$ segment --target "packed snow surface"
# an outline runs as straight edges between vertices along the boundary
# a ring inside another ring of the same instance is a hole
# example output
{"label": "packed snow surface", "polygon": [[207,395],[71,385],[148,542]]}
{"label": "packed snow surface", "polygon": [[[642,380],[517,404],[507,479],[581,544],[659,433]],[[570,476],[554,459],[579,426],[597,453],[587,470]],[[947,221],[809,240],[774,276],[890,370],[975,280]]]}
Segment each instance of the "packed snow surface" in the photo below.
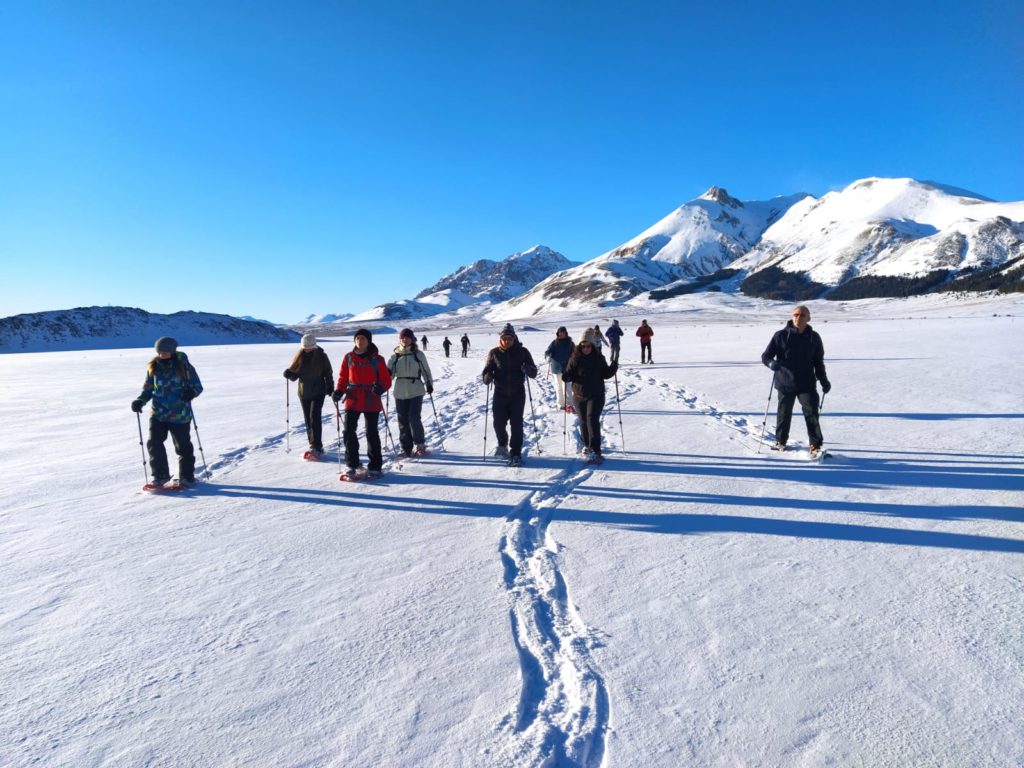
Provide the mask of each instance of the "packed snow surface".
{"label": "packed snow surface", "polygon": [[[546,369],[531,386],[525,466],[513,471],[491,459],[496,439],[485,423],[486,392],[478,375],[498,327],[444,328],[453,340],[467,331],[474,345],[467,359],[430,350],[439,428],[425,403],[431,457],[388,465],[384,479],[374,484],[339,484],[333,413],[324,421],[331,448],[321,464],[301,460],[305,442],[295,395],[281,375],[295,344],[185,348],[207,388],[194,405],[210,477],[193,491],[147,496],[136,419],[129,409],[152,351],[148,348],[5,355],[0,383],[0,585],[0,765],[481,766],[1004,766],[1024,764],[1024,301],[1021,297],[813,303],[811,325],[823,335],[832,390],[825,400],[821,425],[833,459],[812,464],[799,449],[775,454],[759,443],[772,377],[758,357],[791,308],[735,296],[700,295],[618,314],[626,333],[617,385],[610,380],[603,426],[608,462],[595,468],[575,457],[577,431],[555,402]],[[521,338],[539,362],[556,326],[608,325],[608,317],[576,315],[538,317]],[[643,316],[654,326],[654,365],[640,366],[634,330]],[[323,341],[335,365],[349,344]],[[796,413],[791,446],[804,443],[803,423]]]}

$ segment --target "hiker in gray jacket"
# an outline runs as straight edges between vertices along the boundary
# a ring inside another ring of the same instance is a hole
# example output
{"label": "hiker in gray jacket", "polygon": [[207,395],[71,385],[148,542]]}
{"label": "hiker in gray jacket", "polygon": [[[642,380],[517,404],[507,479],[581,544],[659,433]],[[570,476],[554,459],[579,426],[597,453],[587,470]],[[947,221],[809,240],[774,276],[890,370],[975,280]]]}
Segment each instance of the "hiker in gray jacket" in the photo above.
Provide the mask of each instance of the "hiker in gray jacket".
{"label": "hiker in gray jacket", "polygon": [[421,456],[427,454],[421,413],[424,396],[433,393],[433,378],[425,355],[418,347],[412,329],[405,328],[400,332],[399,341],[388,362],[388,369],[393,377],[396,412],[399,428],[399,440],[403,456],[407,458],[414,455]]}

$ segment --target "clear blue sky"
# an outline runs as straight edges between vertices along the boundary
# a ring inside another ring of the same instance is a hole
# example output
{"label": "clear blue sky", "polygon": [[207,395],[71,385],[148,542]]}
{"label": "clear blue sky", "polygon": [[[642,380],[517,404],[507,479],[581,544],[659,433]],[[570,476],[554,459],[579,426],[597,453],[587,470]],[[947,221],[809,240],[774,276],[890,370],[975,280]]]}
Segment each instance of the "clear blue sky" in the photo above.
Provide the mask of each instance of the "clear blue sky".
{"label": "clear blue sky", "polygon": [[498,259],[541,242],[580,262],[620,244],[713,184],[745,200],[804,191],[818,195],[866,176],[913,176],[969,189],[998,200],[1024,200],[1024,2],[803,3],[469,2],[55,2],[0,2],[0,316],[94,304],[130,305],[161,313],[191,308],[291,322],[310,312],[360,311],[390,299],[410,297],[446,273],[481,257]]}

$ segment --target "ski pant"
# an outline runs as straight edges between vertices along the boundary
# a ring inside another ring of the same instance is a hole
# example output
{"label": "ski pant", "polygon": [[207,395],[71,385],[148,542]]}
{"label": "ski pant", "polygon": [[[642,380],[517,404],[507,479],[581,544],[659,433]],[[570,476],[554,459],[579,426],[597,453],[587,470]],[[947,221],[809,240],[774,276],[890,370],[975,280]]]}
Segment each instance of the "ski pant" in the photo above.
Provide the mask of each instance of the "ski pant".
{"label": "ski pant", "polygon": [[382,469],[383,460],[381,442],[378,427],[380,412],[364,412],[346,409],[343,437],[345,446],[345,459],[347,466],[354,469],[360,466],[359,445],[357,430],[360,416],[364,417],[366,435],[368,462],[368,471],[378,471]]}
{"label": "ski pant", "polygon": [[[495,392],[492,409],[494,430],[499,446],[507,446],[511,456],[520,456],[522,447],[524,434],[523,420],[526,398],[526,392],[522,391],[511,395]],[[511,441],[507,430],[506,426],[510,426]]]}
{"label": "ski pant", "polygon": [[149,455],[154,482],[165,482],[170,479],[168,461],[164,444],[169,432],[178,458],[178,479],[190,481],[194,478],[195,459],[193,446],[190,439],[191,422],[181,423],[162,422],[151,416],[149,424],[149,438],[146,444]]}
{"label": "ski pant", "polygon": [[652,354],[652,349],[651,340],[641,341],[641,363],[653,363]]}
{"label": "ski pant", "polygon": [[819,399],[817,390],[809,392],[799,393],[787,393],[779,392],[775,435],[777,442],[784,444],[788,443],[792,414],[795,400],[799,400],[806,425],[809,444],[813,446],[821,446],[823,442],[819,421]]}
{"label": "ski pant", "polygon": [[450,357],[450,348],[449,346],[445,346],[444,348],[445,350],[445,354],[446,358],[449,357]]}
{"label": "ski pant", "polygon": [[603,394],[599,397],[589,398],[574,398],[576,408],[583,447],[589,449],[596,454],[601,455],[601,435],[600,420],[605,404],[605,398]]}
{"label": "ski pant", "polygon": [[325,396],[321,396],[313,399],[300,399],[308,441],[310,447],[321,451],[323,450],[322,435],[322,409]]}
{"label": "ski pant", "polygon": [[620,345],[614,344],[610,346],[610,355],[609,364],[618,362],[619,358],[620,349]]}
{"label": "ski pant", "polygon": [[425,442],[424,429],[422,422],[421,415],[423,396],[403,399],[395,398],[395,404],[399,433],[399,443],[404,452],[411,453],[414,444],[421,444]]}
{"label": "ski pant", "polygon": [[468,347],[463,347],[462,350],[462,357],[465,358],[468,356]]}
{"label": "ski pant", "polygon": [[554,373],[556,395],[558,404],[560,409],[564,410],[568,401],[566,397],[571,397],[571,384],[562,380],[562,373]]}

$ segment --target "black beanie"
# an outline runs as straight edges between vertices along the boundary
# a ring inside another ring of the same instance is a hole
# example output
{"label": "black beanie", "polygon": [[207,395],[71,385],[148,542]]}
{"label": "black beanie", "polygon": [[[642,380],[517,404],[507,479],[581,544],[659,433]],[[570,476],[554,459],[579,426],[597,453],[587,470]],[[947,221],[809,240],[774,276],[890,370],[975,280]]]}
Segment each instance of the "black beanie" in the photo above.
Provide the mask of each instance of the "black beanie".
{"label": "black beanie", "polygon": [[355,333],[353,338],[360,336],[364,336],[368,342],[372,342],[372,334],[370,330],[363,328],[359,328]]}
{"label": "black beanie", "polygon": [[157,353],[164,352],[169,352],[173,354],[177,348],[177,343],[175,338],[165,336],[158,339],[155,343],[155,350]]}

